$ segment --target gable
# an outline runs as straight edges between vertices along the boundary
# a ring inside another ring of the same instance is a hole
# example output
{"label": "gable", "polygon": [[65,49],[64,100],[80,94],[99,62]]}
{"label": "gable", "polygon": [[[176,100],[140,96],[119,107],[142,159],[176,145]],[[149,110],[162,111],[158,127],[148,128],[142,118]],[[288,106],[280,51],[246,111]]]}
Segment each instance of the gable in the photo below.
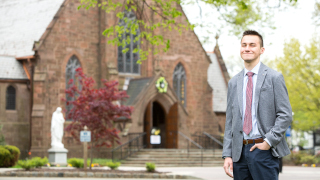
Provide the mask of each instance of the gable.
{"label": "gable", "polygon": [[220,65],[219,61],[215,53],[208,53],[208,55],[212,62],[209,66],[208,71],[208,82],[211,87],[213,90],[213,111],[216,112],[226,112],[227,102],[227,88],[226,81],[221,68]]}
{"label": "gable", "polygon": [[64,0],[3,0],[0,5],[0,55],[8,55],[18,57],[32,55],[35,53],[32,50],[34,42],[39,40],[42,35],[54,17]]}

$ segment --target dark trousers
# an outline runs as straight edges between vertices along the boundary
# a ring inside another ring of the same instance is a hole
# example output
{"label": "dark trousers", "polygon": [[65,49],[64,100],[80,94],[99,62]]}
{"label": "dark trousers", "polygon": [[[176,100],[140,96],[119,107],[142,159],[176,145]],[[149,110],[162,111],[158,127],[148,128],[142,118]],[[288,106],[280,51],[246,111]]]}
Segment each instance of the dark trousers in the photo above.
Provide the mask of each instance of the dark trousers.
{"label": "dark trousers", "polygon": [[238,162],[234,162],[233,165],[233,170],[234,180],[278,180],[279,170],[279,159],[271,155],[271,150],[261,150],[257,148],[251,152],[249,151],[250,149],[254,144],[250,144],[246,145],[243,145],[241,156],[240,160]]}

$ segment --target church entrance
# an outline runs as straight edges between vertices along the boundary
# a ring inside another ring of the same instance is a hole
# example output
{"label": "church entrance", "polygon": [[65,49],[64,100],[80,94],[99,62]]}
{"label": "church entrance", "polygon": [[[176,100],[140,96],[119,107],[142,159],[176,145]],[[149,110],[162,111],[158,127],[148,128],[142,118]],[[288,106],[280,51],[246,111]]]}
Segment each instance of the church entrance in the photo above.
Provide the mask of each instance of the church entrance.
{"label": "church entrance", "polygon": [[[146,135],[144,139],[144,143],[146,146],[146,148],[177,148],[178,139],[177,141],[178,133],[178,112],[177,103],[173,104],[168,113],[166,113],[165,109],[159,102],[155,101],[149,103],[145,111],[144,118],[144,132],[146,132]],[[160,143],[154,143],[158,141],[156,140],[160,140]],[[159,139],[154,140],[155,137]]]}

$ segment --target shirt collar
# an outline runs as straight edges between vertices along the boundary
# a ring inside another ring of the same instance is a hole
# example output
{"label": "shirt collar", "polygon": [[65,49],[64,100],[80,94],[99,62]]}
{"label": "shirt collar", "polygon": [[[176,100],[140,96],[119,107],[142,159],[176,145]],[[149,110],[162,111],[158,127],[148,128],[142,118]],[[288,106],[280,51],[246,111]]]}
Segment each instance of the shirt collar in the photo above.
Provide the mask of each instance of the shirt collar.
{"label": "shirt collar", "polygon": [[[259,63],[249,72],[252,72],[256,75],[258,75],[259,69],[261,64],[260,60]],[[250,71],[245,68],[244,69],[244,76],[246,76],[247,72],[248,72]]]}

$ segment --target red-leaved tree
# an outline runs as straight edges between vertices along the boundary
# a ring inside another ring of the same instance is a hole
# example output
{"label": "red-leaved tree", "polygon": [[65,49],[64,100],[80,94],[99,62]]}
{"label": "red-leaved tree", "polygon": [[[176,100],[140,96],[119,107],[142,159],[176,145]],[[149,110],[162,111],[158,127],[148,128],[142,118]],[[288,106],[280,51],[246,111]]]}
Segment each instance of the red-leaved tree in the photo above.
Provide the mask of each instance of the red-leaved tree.
{"label": "red-leaved tree", "polygon": [[[114,126],[114,122],[120,117],[124,117],[129,118],[133,108],[129,106],[120,105],[119,101],[125,100],[128,96],[125,91],[119,91],[117,87],[118,83],[117,81],[112,81],[102,80],[103,84],[103,87],[96,89],[94,88],[95,82],[91,77],[86,76],[81,68],[76,68],[76,79],[79,79],[79,85],[75,85],[73,78],[68,83],[73,86],[65,90],[66,94],[71,97],[75,97],[73,101],[67,101],[67,105],[73,105],[67,115],[67,119],[71,119],[73,121],[64,129],[69,132],[75,139],[79,141],[80,132],[86,125],[91,132],[91,146],[96,147],[103,147],[101,146],[109,147],[113,145],[114,139],[119,145],[120,143],[118,133],[120,132]],[[77,88],[81,86],[81,90]]]}

